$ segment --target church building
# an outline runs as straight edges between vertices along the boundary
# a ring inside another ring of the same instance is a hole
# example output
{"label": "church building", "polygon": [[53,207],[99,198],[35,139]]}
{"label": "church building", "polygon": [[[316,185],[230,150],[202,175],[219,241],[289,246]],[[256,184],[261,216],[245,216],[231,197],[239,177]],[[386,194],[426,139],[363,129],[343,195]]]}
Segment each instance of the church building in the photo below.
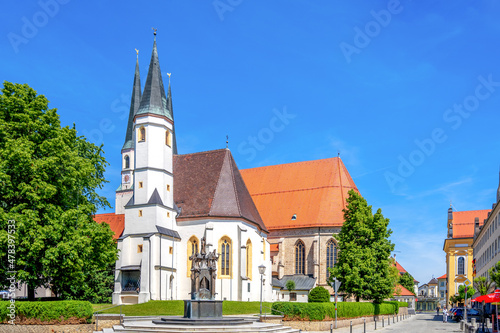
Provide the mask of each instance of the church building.
{"label": "church building", "polygon": [[337,241],[335,237],[343,223],[343,214],[349,189],[358,191],[340,157],[318,160],[239,170],[229,148],[181,155],[177,151],[176,136],[170,79],[166,93],[161,73],[155,36],[145,87],[141,90],[138,58],[136,64],[129,118],[122,150],[121,183],[116,192],[115,213],[95,215],[95,221],[108,223],[114,232],[120,252],[116,267],[113,304],[143,303],[152,300],[179,300],[191,298],[190,255],[199,252],[202,238],[208,252],[216,251],[219,255],[215,284],[216,300],[256,301],[260,299],[261,277],[258,266],[265,267],[262,284],[264,301],[284,299],[286,281],[294,280],[303,293],[297,301],[307,301],[307,291],[320,284],[332,291],[328,283],[329,269],[335,264],[337,256]]}

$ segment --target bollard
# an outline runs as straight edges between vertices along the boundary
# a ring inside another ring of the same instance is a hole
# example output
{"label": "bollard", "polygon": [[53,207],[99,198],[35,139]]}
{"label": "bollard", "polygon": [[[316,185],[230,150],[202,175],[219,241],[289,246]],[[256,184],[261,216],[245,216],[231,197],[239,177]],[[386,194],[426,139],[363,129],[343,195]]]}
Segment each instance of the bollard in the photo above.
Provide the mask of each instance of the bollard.
{"label": "bollard", "polygon": [[363,318],[364,322],[364,328],[363,332],[366,333],[366,320],[367,319]]}
{"label": "bollard", "polygon": [[352,333],[352,321],[350,321],[350,333]]}
{"label": "bollard", "polygon": [[390,326],[390,317],[388,314],[388,326]]}
{"label": "bollard", "polygon": [[375,317],[374,320],[375,330],[377,330],[377,321]]}
{"label": "bollard", "polygon": [[463,331],[464,329],[464,322],[462,319],[460,322],[460,330]]}
{"label": "bollard", "polygon": [[382,315],[382,327],[385,327],[384,322],[384,318]]}
{"label": "bollard", "polygon": [[393,325],[395,322],[395,315],[393,313]]}
{"label": "bollard", "polygon": [[333,333],[333,324],[331,324],[330,328],[330,332]]}

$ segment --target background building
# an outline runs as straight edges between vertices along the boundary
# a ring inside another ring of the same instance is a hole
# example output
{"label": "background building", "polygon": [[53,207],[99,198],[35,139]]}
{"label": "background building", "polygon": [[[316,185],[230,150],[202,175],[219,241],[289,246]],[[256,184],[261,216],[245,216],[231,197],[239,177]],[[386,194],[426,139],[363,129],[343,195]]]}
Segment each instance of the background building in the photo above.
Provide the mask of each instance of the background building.
{"label": "background building", "polygon": [[398,285],[393,296],[393,299],[402,302],[407,302],[408,304],[408,308],[413,309],[415,309],[416,303],[416,295],[411,291],[410,291],[403,286],[402,285]]}
{"label": "background building", "polygon": [[492,209],[488,214],[483,224],[478,220],[475,221],[474,230],[473,253],[475,261],[475,276],[489,278],[488,270],[500,261],[500,230],[499,226],[500,212],[500,205],[498,205],[500,198],[500,184],[497,190],[496,203],[492,204]]}
{"label": "background building", "polygon": [[416,310],[425,311],[435,310],[439,305],[438,283],[437,279],[433,277],[428,283],[421,285],[418,289],[418,293],[416,305]]}
{"label": "background building", "polygon": [[445,274],[437,278],[438,282],[438,295],[440,300],[439,301],[440,307],[443,308],[447,306],[448,302],[446,297],[447,279],[447,275]]}
{"label": "background building", "polygon": [[473,248],[472,248],[475,224],[476,222],[479,226],[483,226],[483,222],[487,217],[490,210],[479,210],[455,212],[450,207],[448,210],[448,232],[447,237],[444,242],[443,250],[446,254],[446,274],[447,280],[446,299],[449,305],[450,296],[457,294],[459,286],[463,284],[468,279],[473,282],[473,269],[472,265],[473,257]]}

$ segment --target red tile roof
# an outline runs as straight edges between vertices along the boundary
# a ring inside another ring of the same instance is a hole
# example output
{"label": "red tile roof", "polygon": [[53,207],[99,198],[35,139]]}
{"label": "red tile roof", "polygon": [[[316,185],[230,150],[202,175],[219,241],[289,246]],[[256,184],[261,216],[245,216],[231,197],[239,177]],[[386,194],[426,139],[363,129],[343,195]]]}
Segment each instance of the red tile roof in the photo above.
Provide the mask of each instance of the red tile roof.
{"label": "red tile roof", "polygon": [[177,220],[201,217],[220,217],[243,218],[256,225],[262,230],[267,232],[266,228],[238,169],[230,151],[225,149],[181,155],[174,155],[174,199],[177,206],[181,208],[181,212]]}
{"label": "red tile roof", "polygon": [[103,222],[108,224],[113,232],[114,232],[113,239],[117,239],[121,236],[124,229],[124,214],[106,213],[104,214],[98,214],[94,215],[93,219],[98,223],[103,223]]}
{"label": "red tile roof", "polygon": [[407,272],[396,260],[394,265],[398,270],[401,275],[405,273],[407,273]]}
{"label": "red tile roof", "polygon": [[336,157],[327,159],[270,166],[241,170],[243,178],[268,230],[273,230],[327,226],[343,226],[343,210],[349,190],[353,189],[359,192],[340,158]]}
{"label": "red tile roof", "polygon": [[488,209],[484,210],[458,211],[453,211],[453,221],[452,219],[453,227],[453,238],[466,238],[474,236],[474,226],[475,218],[478,217],[479,219],[479,225],[482,226],[484,222],[488,215],[491,210]]}
{"label": "red tile roof", "polygon": [[396,290],[400,291],[399,295],[395,292],[394,293],[395,296],[415,296],[415,294],[407,289],[403,286],[399,284],[398,284],[396,288]]}
{"label": "red tile roof", "polygon": [[270,244],[270,251],[273,252],[278,252],[279,250],[279,244]]}
{"label": "red tile roof", "polygon": [[441,279],[446,279],[447,278],[447,274],[445,274],[437,278],[438,280]]}

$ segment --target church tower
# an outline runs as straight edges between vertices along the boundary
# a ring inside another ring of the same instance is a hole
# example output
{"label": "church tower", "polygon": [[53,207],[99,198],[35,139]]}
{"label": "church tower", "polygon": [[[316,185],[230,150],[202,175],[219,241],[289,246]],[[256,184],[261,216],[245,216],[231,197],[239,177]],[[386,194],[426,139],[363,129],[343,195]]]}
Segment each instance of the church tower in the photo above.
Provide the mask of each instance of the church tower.
{"label": "church tower", "polygon": [[134,118],[139,108],[141,97],[141,88],[138,55],[138,50],[136,50],[137,56],[132,93],[129,115],[126,132],[125,141],[121,151],[122,157],[121,183],[116,192],[115,209],[115,214],[124,214],[125,212],[124,206],[129,202],[133,195],[133,178],[135,137],[133,128],[134,126]]}
{"label": "church tower", "polygon": [[175,230],[175,213],[173,197],[173,156],[176,152],[172,106],[170,87],[168,99],[165,93],[160,67],[157,49],[155,32],[153,48],[147,77],[143,93],[138,108],[134,113],[131,131],[132,135],[131,144],[133,146],[132,153],[134,159],[133,174],[129,177],[133,187],[133,195],[125,207],[125,225],[124,234],[132,234],[156,232],[158,226]]}

